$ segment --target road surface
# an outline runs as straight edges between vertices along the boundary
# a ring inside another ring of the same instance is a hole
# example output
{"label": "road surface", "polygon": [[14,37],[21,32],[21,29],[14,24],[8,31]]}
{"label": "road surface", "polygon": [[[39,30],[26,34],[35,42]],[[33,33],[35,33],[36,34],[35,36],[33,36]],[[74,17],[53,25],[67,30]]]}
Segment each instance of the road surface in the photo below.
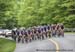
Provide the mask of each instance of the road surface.
{"label": "road surface", "polygon": [[14,52],[75,52],[75,33],[65,33],[65,37],[64,38],[62,37],[54,37],[43,40],[40,40],[34,41],[30,43],[23,43],[25,44],[21,43],[16,43],[16,48]]}

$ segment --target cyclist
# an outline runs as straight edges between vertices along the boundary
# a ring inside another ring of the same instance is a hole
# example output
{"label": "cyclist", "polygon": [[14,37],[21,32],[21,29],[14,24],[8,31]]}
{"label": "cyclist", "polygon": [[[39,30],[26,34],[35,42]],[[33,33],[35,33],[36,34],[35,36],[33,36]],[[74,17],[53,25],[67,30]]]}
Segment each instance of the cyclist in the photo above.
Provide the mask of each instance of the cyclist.
{"label": "cyclist", "polygon": [[47,32],[49,39],[51,36],[51,25],[48,24],[47,27]]}
{"label": "cyclist", "polygon": [[55,38],[56,34],[56,24],[52,24],[51,26],[51,30],[52,36],[54,36]]}

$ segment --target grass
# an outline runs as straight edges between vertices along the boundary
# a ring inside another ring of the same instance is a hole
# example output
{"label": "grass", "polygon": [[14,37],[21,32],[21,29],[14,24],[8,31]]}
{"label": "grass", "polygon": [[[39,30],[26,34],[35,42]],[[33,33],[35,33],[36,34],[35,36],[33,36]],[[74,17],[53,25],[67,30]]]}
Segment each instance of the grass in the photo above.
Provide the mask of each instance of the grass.
{"label": "grass", "polygon": [[75,32],[64,32],[67,33],[75,33]]}
{"label": "grass", "polygon": [[16,45],[15,41],[6,39],[0,38],[0,52],[14,52],[14,50],[16,46]]}

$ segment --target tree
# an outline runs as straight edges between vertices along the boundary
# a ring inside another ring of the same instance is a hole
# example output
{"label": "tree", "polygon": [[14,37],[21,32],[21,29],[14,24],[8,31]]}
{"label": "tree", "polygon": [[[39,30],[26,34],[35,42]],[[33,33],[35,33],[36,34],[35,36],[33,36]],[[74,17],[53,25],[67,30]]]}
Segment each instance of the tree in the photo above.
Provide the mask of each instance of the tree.
{"label": "tree", "polygon": [[23,27],[27,27],[36,25],[45,24],[59,23],[63,23],[65,26],[66,27],[75,27],[74,25],[75,19],[75,15],[74,17],[75,13],[75,0],[57,0],[59,1],[55,0],[50,1],[52,0],[0,0],[0,23],[1,25],[0,26],[3,27],[4,26],[5,27],[9,25],[10,27],[7,28],[19,27],[17,26]]}

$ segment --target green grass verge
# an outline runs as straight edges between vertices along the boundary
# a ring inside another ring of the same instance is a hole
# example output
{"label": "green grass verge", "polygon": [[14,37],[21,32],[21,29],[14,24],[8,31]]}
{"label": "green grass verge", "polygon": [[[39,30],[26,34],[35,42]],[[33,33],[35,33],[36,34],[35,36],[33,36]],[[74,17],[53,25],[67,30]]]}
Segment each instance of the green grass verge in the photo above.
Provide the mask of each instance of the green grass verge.
{"label": "green grass verge", "polygon": [[14,52],[14,50],[16,46],[16,45],[15,41],[6,39],[0,38],[0,52]]}
{"label": "green grass verge", "polygon": [[75,32],[64,32],[67,33],[75,33]]}

